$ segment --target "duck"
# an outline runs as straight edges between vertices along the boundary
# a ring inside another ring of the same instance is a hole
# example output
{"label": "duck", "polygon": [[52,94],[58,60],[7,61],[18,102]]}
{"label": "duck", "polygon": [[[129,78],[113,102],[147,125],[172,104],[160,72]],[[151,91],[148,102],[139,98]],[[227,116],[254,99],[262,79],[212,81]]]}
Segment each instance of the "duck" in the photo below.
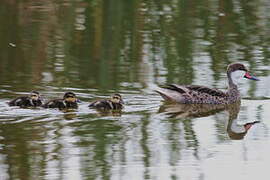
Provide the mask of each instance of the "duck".
{"label": "duck", "polygon": [[172,84],[162,87],[158,87],[155,91],[166,101],[178,103],[183,104],[230,104],[240,101],[241,97],[240,98],[240,93],[237,86],[237,81],[243,77],[252,80],[258,81],[259,79],[251,74],[243,64],[239,63],[232,63],[227,66],[228,90],[224,92],[220,90],[211,88],[205,86],[197,85],[182,85]]}
{"label": "duck", "polygon": [[71,92],[66,92],[63,97],[62,99],[54,99],[49,101],[45,103],[42,107],[46,108],[50,108],[67,109],[76,109],[78,108],[78,104],[77,104],[79,101],[76,96],[75,93]]}
{"label": "duck", "polygon": [[116,93],[117,94],[113,94],[110,98],[111,99],[105,99],[97,100],[91,103],[90,103],[88,107],[91,108],[97,109],[100,110],[119,110],[123,109],[124,105],[123,106],[124,102],[122,99],[122,96],[120,94]]}
{"label": "duck", "polygon": [[42,106],[43,102],[39,92],[37,91],[31,91],[28,96],[22,96],[18,97],[13,100],[12,99],[9,103],[8,101],[9,106],[20,106],[21,108],[34,107]]}

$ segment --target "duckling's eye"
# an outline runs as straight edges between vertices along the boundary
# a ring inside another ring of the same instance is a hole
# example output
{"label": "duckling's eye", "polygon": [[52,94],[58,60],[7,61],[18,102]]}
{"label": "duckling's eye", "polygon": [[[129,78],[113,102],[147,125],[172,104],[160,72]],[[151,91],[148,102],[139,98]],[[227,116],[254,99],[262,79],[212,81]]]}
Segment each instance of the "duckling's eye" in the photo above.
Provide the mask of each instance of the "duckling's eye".
{"label": "duckling's eye", "polygon": [[30,95],[33,97],[37,97],[37,95]]}

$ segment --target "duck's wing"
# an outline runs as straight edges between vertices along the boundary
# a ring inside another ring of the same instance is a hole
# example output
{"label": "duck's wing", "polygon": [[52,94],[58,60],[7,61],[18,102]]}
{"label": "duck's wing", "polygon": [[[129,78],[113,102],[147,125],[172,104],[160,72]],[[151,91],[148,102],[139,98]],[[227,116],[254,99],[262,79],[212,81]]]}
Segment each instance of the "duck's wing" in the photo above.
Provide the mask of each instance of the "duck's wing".
{"label": "duck's wing", "polygon": [[193,85],[187,85],[189,86],[184,86],[191,91],[195,91],[199,93],[203,93],[213,96],[222,97],[226,97],[227,95],[226,93],[220,90],[206,87],[205,86]]}
{"label": "duck's wing", "polygon": [[42,107],[47,108],[58,108],[59,106],[59,104],[63,104],[63,100],[61,99],[52,99],[54,100],[49,100],[49,101],[42,105]]}
{"label": "duck's wing", "polygon": [[188,96],[189,92],[188,94],[189,90],[183,86],[181,86],[172,84],[170,85],[164,86],[156,89],[155,91],[161,95],[165,100],[170,101],[176,102],[185,103],[185,96]]}
{"label": "duck's wing", "polygon": [[211,97],[218,98],[223,98],[227,96],[227,94],[220,90],[216,89],[212,89],[204,86],[192,85],[181,85],[172,84],[165,86],[156,90],[164,99],[168,101],[172,101],[180,103],[191,103],[199,101],[202,98],[207,98]]}

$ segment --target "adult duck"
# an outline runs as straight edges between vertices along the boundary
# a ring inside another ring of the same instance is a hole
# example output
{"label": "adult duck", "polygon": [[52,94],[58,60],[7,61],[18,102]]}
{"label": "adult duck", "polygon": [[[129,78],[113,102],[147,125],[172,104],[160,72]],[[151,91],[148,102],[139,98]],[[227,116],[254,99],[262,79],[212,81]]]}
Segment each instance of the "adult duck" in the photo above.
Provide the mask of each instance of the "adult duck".
{"label": "adult duck", "polygon": [[252,76],[244,65],[240,63],[235,63],[228,65],[227,70],[228,85],[229,85],[227,92],[224,92],[220,90],[209,88],[204,86],[194,85],[179,85],[173,84],[160,88],[156,90],[166,101],[170,101],[179,103],[188,104],[231,104],[236,102],[240,100],[240,93],[237,87],[236,81],[241,77],[243,77],[252,80],[260,80],[253,76]]}
{"label": "adult duck", "polygon": [[32,91],[28,96],[21,96],[16,98],[9,102],[8,101],[9,106],[20,106],[22,108],[33,107],[37,107],[42,105],[43,104],[42,99],[40,96],[40,93],[36,91]]}

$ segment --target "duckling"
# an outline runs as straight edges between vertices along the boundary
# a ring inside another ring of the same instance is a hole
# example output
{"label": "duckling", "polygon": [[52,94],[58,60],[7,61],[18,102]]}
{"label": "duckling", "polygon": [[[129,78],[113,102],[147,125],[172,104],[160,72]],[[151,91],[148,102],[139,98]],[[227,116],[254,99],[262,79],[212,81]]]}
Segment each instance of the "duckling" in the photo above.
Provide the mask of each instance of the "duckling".
{"label": "duckling", "polygon": [[45,108],[57,108],[62,109],[69,108],[74,109],[78,108],[77,102],[79,102],[79,101],[76,97],[76,95],[72,92],[66,92],[63,97],[63,99],[57,99],[51,100],[47,102],[42,106]]}
{"label": "duckling", "polygon": [[29,95],[28,96],[24,96],[18,97],[13,100],[9,102],[8,101],[9,106],[19,106],[23,108],[30,107],[37,107],[42,105],[43,104],[42,99],[40,96],[39,92],[35,91],[31,91]]}
{"label": "duckling", "polygon": [[124,103],[120,94],[113,94],[110,99],[106,99],[98,100],[93,102],[87,107],[92,108],[93,108],[101,110],[119,110],[123,109],[124,106],[123,105]]}

